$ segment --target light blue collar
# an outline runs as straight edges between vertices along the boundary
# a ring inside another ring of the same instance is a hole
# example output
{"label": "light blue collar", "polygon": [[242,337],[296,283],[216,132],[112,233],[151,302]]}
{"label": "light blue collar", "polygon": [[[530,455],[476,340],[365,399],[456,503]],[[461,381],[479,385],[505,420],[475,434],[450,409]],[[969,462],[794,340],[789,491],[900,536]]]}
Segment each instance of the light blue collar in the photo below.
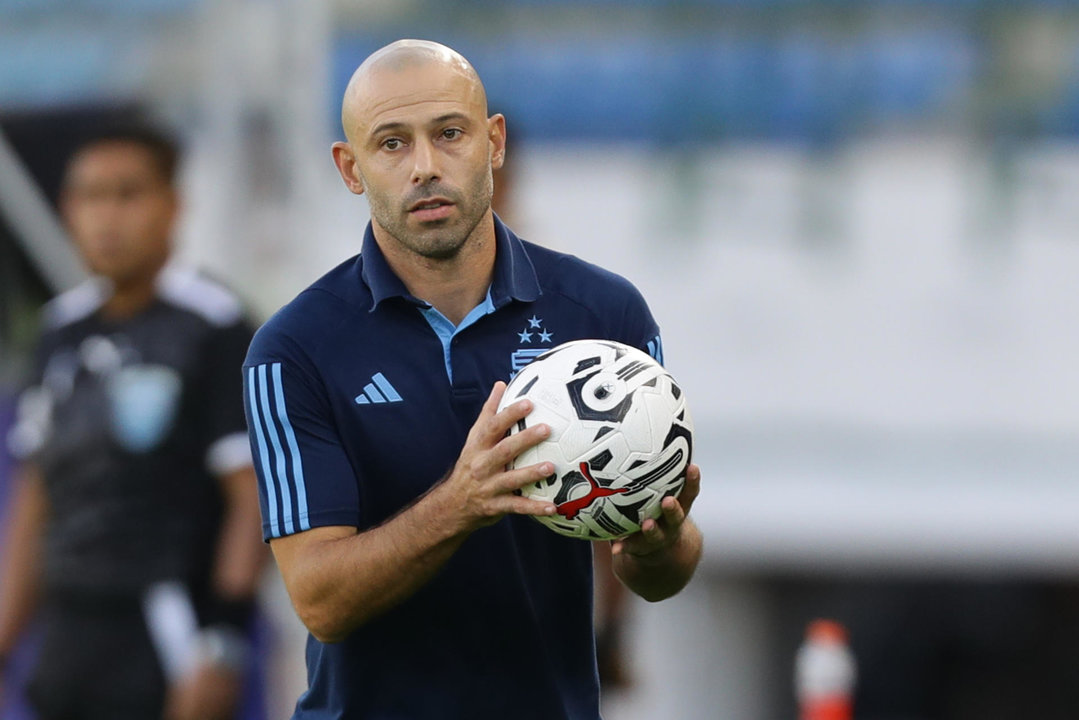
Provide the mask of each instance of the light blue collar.
{"label": "light blue collar", "polygon": [[461,320],[460,324],[456,326],[439,311],[429,304],[419,308],[424,317],[439,338],[443,346],[445,367],[449,381],[453,382],[451,355],[451,347],[452,341],[455,336],[487,314],[493,313],[496,309],[493,301],[490,288],[489,287],[484,300],[474,308]]}

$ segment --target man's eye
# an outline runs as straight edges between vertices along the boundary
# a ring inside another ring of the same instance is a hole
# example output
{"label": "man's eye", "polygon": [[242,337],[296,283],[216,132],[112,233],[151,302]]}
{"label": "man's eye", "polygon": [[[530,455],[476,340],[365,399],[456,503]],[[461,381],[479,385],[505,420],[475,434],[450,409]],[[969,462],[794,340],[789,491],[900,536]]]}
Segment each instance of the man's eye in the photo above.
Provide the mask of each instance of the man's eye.
{"label": "man's eye", "polygon": [[443,136],[448,139],[457,139],[462,133],[461,129],[455,128],[449,128],[443,131]]}
{"label": "man's eye", "polygon": [[388,150],[394,150],[398,149],[401,145],[401,141],[395,138],[391,138],[383,141],[383,147]]}

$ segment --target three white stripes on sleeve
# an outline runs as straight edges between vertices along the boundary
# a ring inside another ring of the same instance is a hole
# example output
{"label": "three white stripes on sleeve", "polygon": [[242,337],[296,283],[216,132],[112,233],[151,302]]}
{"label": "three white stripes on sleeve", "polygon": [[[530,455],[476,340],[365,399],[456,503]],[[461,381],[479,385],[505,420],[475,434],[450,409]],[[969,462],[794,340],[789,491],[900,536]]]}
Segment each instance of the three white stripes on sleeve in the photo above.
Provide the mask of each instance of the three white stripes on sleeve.
{"label": "three white stripes on sleeve", "polygon": [[[247,367],[248,403],[256,438],[257,456],[256,462],[260,462],[268,506],[268,518],[273,538],[310,528],[302,460],[294,431],[287,414],[280,362]],[[296,513],[293,512],[293,496],[296,502]],[[270,388],[272,382],[272,405]]]}

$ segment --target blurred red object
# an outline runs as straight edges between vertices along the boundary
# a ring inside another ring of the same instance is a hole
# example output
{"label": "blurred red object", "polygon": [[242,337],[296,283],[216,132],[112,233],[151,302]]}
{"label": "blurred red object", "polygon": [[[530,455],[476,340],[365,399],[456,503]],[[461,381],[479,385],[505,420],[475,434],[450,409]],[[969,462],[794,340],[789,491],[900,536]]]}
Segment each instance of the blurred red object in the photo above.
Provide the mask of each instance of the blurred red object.
{"label": "blurred red object", "polygon": [[856,667],[854,657],[849,647],[847,629],[841,624],[833,620],[817,619],[808,624],[804,641],[797,652],[795,664],[795,687],[800,709],[799,720],[853,720],[853,697],[856,678]]}

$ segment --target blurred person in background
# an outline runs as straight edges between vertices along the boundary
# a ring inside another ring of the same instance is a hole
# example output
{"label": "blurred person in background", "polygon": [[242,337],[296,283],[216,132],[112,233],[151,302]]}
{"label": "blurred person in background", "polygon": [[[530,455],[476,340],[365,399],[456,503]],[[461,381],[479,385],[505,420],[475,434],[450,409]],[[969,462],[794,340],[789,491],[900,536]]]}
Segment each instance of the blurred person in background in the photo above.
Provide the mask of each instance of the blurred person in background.
{"label": "blurred person in background", "polygon": [[[299,699],[294,717],[599,720],[599,701],[592,610],[592,550],[589,543],[560,536],[523,516],[555,513],[555,506],[519,496],[513,491],[554,472],[547,462],[507,471],[508,461],[547,436],[543,423],[507,437],[507,431],[531,410],[527,400],[496,410],[523,344],[531,339],[604,337],[658,352],[658,328],[639,292],[624,279],[578,259],[519,240],[491,211],[492,171],[502,163],[506,134],[502,115],[488,116],[485,90],[471,65],[461,55],[437,43],[407,40],[391,44],[364,60],[345,92],[342,118],[347,141],[333,144],[334,160],[349,191],[367,196],[372,213],[360,254],[332,270],[270,319],[255,336],[245,364],[248,420],[260,483],[264,530],[297,612],[311,632],[307,651],[309,690]],[[632,591],[654,602],[672,596],[687,584],[701,558],[701,534],[687,514],[699,490],[700,470],[691,464],[682,494],[664,499],[661,518],[645,520],[641,532],[613,544],[613,570]]]}
{"label": "blurred person in background", "polygon": [[170,261],[172,237],[180,208],[177,184],[178,147],[157,128],[134,124],[95,135],[76,150],[66,168],[60,200],[61,212],[91,279],[47,304],[31,382],[22,396],[8,445],[20,463],[3,545],[0,585],[0,671],[33,615],[41,622],[41,647],[26,693],[41,720],[222,720],[235,717],[249,660],[248,628],[265,553],[259,538],[258,500],[245,431],[238,371],[253,330],[235,296],[217,283]]}

